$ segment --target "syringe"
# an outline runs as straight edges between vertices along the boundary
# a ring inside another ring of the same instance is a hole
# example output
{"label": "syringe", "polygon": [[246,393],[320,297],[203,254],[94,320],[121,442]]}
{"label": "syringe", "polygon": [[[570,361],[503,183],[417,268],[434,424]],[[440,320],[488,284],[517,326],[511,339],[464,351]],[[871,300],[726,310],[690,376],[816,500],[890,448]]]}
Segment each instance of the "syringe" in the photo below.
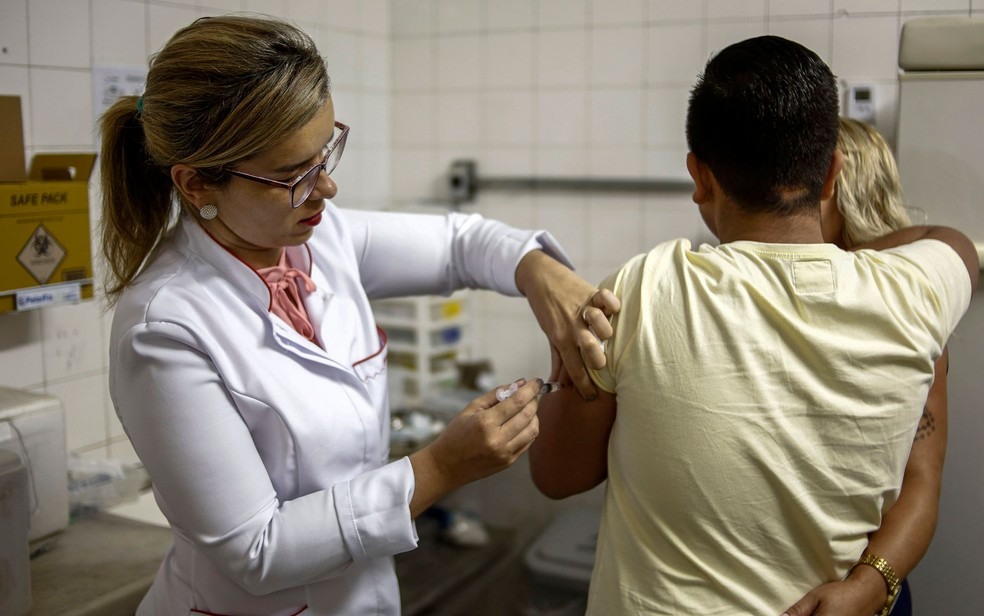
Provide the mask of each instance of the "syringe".
{"label": "syringe", "polygon": [[[518,390],[519,386],[515,381],[506,388],[501,388],[496,391],[496,398],[500,403],[509,397]],[[561,382],[544,382],[538,394],[538,395],[542,395],[556,391],[562,388]]]}

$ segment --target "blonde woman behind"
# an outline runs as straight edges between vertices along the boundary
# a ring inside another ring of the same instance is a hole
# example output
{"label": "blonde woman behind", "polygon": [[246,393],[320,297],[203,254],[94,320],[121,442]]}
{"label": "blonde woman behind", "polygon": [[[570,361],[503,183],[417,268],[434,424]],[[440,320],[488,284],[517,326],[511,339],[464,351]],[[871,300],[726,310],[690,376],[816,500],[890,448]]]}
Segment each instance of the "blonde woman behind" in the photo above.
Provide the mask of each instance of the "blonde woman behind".
{"label": "blonde woman behind", "polygon": [[824,240],[848,248],[852,248],[903,227],[911,226],[910,218],[904,203],[902,187],[896,162],[888,144],[880,133],[868,124],[850,118],[840,118],[837,148],[844,155],[844,163],[836,182],[835,195],[822,204]]}
{"label": "blonde woman behind", "polygon": [[[852,119],[840,118],[837,149],[843,154],[844,164],[836,182],[835,195],[821,203],[822,224],[824,240],[847,249],[857,249],[886,234],[911,224],[904,201],[900,178],[894,157],[885,139],[870,125]],[[904,579],[915,567],[927,551],[937,524],[939,499],[947,435],[947,383],[948,354],[945,347],[935,366],[935,379],[929,393],[905,470],[900,494],[894,505],[884,514],[880,528],[871,534],[866,552],[883,556],[890,564],[899,578]],[[866,602],[864,598],[878,595],[885,596],[887,586],[874,568],[858,566],[846,580],[827,584],[812,591],[786,613],[790,616],[837,614],[853,614]],[[907,582],[903,582],[892,616],[906,616],[912,613]]]}

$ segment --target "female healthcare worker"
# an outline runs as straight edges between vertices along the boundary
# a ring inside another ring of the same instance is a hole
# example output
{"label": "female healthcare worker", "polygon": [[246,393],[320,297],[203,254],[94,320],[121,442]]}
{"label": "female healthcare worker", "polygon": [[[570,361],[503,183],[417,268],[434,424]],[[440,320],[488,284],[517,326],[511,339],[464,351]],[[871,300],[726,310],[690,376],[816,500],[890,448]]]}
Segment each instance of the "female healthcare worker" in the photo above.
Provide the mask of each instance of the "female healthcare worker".
{"label": "female healthcare worker", "polygon": [[175,540],[137,614],[289,615],[399,614],[399,592],[391,556],[417,546],[414,517],[454,488],[510,466],[537,436],[537,379],[521,380],[517,393],[499,404],[492,391],[469,403],[433,444],[407,458],[388,463],[389,410],[386,398],[386,338],[373,319],[368,299],[395,295],[448,293],[464,286],[526,296],[555,350],[555,375],[562,370],[558,355],[576,382],[584,373],[577,346],[592,340],[584,315],[603,338],[611,333],[601,312],[618,308],[564,265],[566,258],[548,233],[520,231],[475,215],[434,216],[338,210],[329,200],[338,191],[330,176],[344,148],[349,128],[335,119],[325,65],[308,35],[275,20],[243,17],[204,18],[181,30],[153,57],[143,98],[123,97],[102,120],[103,248],[110,269],[106,295],[116,308],[111,335],[110,394],[123,426],[152,479],[156,501],[172,526]]}

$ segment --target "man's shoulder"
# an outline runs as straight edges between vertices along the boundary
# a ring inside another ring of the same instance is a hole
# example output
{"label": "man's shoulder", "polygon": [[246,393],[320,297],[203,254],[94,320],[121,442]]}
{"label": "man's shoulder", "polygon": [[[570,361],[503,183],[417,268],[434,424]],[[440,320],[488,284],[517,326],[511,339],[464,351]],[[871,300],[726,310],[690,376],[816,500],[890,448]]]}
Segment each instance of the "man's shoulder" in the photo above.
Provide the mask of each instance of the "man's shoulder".
{"label": "man's shoulder", "polygon": [[[689,253],[693,251],[693,246],[692,241],[683,237],[658,243],[647,252],[636,258],[652,261],[657,261],[676,260],[683,259]],[[709,248],[703,246],[699,249]]]}
{"label": "man's shoulder", "polygon": [[654,246],[647,251],[637,255],[626,261],[621,269],[623,273],[632,273],[639,275],[686,260],[688,255],[692,250],[692,244],[690,240],[685,238],[679,238],[662,242]]}
{"label": "man's shoulder", "polygon": [[893,247],[877,250],[865,249],[857,251],[857,255],[862,258],[867,258],[881,266],[886,268],[919,272],[933,277],[958,283],[966,279],[966,267],[958,253],[948,243],[932,238],[927,238]]}
{"label": "man's shoulder", "polygon": [[967,267],[960,255],[947,243],[938,239],[926,238],[902,245],[881,250],[858,250],[857,257],[868,262],[870,270],[884,282],[878,288],[894,292],[902,304],[913,310],[920,306],[930,313],[948,315],[950,329],[954,327],[969,306],[972,292],[972,285],[967,273]]}

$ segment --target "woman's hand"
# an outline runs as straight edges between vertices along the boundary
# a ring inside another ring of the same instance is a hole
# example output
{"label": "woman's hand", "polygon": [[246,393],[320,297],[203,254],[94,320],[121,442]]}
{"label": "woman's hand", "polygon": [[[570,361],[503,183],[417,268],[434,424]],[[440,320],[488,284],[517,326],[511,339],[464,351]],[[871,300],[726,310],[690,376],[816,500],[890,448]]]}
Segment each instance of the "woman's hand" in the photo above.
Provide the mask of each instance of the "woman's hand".
{"label": "woman's hand", "polygon": [[565,266],[541,251],[531,251],[521,260],[516,276],[518,288],[527,298],[535,316],[551,345],[552,364],[550,380],[572,381],[582,398],[589,400],[596,398],[597,392],[585,366],[595,369],[603,368],[606,362],[602,342],[613,334],[608,318],[620,309],[620,301],[608,290],[599,290]]}
{"label": "woman's hand", "polygon": [[784,612],[783,616],[871,616],[880,612],[884,606],[887,596],[886,586],[879,573],[869,567],[856,567],[850,576],[844,580],[828,583],[815,588]]}
{"label": "woman's hand", "polygon": [[522,384],[511,396],[500,402],[495,389],[475,399],[451,421],[438,438],[428,446],[410,456],[415,478],[415,488],[411,503],[411,515],[415,517],[452,490],[505,469],[512,465],[531,445],[540,431],[537,417],[538,395],[543,382],[540,378],[529,381],[522,379],[516,383]]}

